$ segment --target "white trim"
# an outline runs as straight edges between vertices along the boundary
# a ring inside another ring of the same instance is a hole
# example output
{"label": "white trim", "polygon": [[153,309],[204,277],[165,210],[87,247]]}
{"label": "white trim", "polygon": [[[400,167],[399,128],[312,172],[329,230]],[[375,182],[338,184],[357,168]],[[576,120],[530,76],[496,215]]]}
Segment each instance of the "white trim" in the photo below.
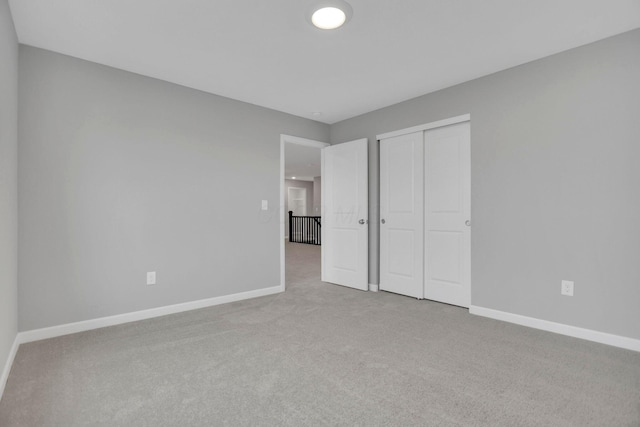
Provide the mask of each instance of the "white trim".
{"label": "white trim", "polygon": [[25,343],[106,327],[178,313],[238,301],[275,294],[285,291],[280,285],[274,287],[266,288],[217,297],[150,309],[94,319],[28,331],[18,333],[17,339],[19,343]]}
{"label": "white trim", "polygon": [[328,143],[314,140],[305,138],[281,134],[281,140],[287,143],[291,143],[311,147],[318,148],[320,149],[331,145]]}
{"label": "white trim", "polygon": [[376,136],[377,140],[385,139],[399,136],[412,133],[418,132],[465,122],[470,121],[470,113],[462,115],[425,124],[403,129],[382,134]]}
{"label": "white trim", "polygon": [[591,341],[634,351],[640,352],[640,340],[611,334],[554,322],[544,320],[486,308],[472,305],[468,308],[470,313],[476,315],[503,321],[546,331]]}
{"label": "white trim", "polygon": [[285,227],[284,213],[286,208],[285,205],[285,182],[285,143],[289,143],[322,149],[329,146],[331,144],[323,142],[300,137],[281,134],[280,137],[280,210],[280,263],[280,286],[283,292],[285,289]]}
{"label": "white trim", "polygon": [[379,285],[377,284],[371,284],[370,282],[369,287],[369,291],[374,292],[378,292],[379,290]]}
{"label": "white trim", "polygon": [[13,344],[10,351],[0,378],[0,399],[1,401],[4,391],[10,372],[14,360],[19,346],[20,345],[19,338],[19,333],[14,340]]}

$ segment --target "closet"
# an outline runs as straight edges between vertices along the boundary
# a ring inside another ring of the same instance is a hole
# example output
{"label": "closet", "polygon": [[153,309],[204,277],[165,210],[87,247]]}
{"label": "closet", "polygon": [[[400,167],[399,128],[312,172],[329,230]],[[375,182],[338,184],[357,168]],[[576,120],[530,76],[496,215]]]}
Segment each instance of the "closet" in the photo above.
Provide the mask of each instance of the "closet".
{"label": "closet", "polygon": [[377,136],[380,146],[380,290],[467,307],[470,303],[470,118],[466,115],[438,122]]}

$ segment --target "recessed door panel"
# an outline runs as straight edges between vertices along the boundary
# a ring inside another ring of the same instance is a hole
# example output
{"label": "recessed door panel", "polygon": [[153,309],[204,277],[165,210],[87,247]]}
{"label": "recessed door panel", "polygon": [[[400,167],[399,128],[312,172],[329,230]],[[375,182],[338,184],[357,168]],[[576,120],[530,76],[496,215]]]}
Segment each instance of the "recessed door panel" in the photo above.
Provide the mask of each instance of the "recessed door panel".
{"label": "recessed door panel", "polygon": [[332,194],[333,203],[329,204],[335,214],[345,214],[350,217],[353,215],[356,207],[354,201],[358,200],[358,179],[357,181],[358,168],[357,153],[346,150],[341,150],[333,159],[333,166],[332,170],[334,174],[333,182],[340,183],[339,191],[334,191]]}
{"label": "recessed door panel", "polygon": [[394,172],[386,175],[389,200],[388,207],[390,213],[410,214],[414,212],[415,208],[415,187],[414,183],[415,171],[413,159],[415,155],[416,145],[407,141],[401,141],[393,146],[391,150],[387,150],[388,156],[387,163],[388,169]]}
{"label": "recessed door panel", "polygon": [[430,209],[431,213],[441,212],[445,213],[460,212],[462,205],[461,197],[462,193],[460,166],[461,168],[460,155],[460,144],[459,137],[455,135],[446,134],[441,136],[435,135],[429,139],[427,173],[426,183]]}
{"label": "recessed door panel", "polygon": [[389,256],[388,254],[389,265],[388,272],[390,276],[401,276],[407,278],[415,277],[414,258],[405,256],[406,251],[405,248],[415,246],[415,232],[412,230],[404,230],[392,229],[388,231],[388,238]]}
{"label": "recessed door panel", "polygon": [[357,258],[358,246],[358,239],[357,230],[336,228],[336,229],[331,230],[332,238],[330,241],[335,244],[332,256],[331,264],[337,269],[349,272],[356,272],[358,269]]}
{"label": "recessed door panel", "polygon": [[429,263],[427,267],[428,280],[449,283],[457,285],[461,284],[462,233],[458,232],[438,231],[432,231],[428,233],[427,239],[430,250]]}

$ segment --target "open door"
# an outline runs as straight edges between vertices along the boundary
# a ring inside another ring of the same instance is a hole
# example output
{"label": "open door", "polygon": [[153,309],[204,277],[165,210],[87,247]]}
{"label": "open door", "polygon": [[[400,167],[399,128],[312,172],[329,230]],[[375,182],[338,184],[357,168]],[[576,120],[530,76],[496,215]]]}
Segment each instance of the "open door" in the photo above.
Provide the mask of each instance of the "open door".
{"label": "open door", "polygon": [[322,230],[322,281],[329,282],[362,290],[368,290],[368,161],[367,138],[322,148],[322,198],[324,207]]}

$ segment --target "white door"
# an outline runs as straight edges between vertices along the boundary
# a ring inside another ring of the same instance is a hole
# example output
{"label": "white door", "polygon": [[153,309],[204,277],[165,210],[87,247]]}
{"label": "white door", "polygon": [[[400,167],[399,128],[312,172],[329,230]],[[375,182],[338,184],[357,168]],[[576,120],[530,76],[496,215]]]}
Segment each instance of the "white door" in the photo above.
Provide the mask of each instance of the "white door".
{"label": "white door", "polygon": [[293,212],[293,216],[306,216],[306,189],[297,187],[289,187],[288,192],[288,210]]}
{"label": "white door", "polygon": [[424,192],[423,185],[423,131],[380,140],[380,289],[418,298],[423,298],[423,255]]}
{"label": "white door", "polygon": [[322,152],[322,198],[324,210],[322,224],[322,280],[328,282],[351,287],[362,290],[368,290],[368,163],[367,140],[361,139],[324,148]]}
{"label": "white door", "polygon": [[469,308],[470,300],[470,126],[468,121],[458,124],[425,131],[425,232],[424,239],[426,256],[424,298]]}

